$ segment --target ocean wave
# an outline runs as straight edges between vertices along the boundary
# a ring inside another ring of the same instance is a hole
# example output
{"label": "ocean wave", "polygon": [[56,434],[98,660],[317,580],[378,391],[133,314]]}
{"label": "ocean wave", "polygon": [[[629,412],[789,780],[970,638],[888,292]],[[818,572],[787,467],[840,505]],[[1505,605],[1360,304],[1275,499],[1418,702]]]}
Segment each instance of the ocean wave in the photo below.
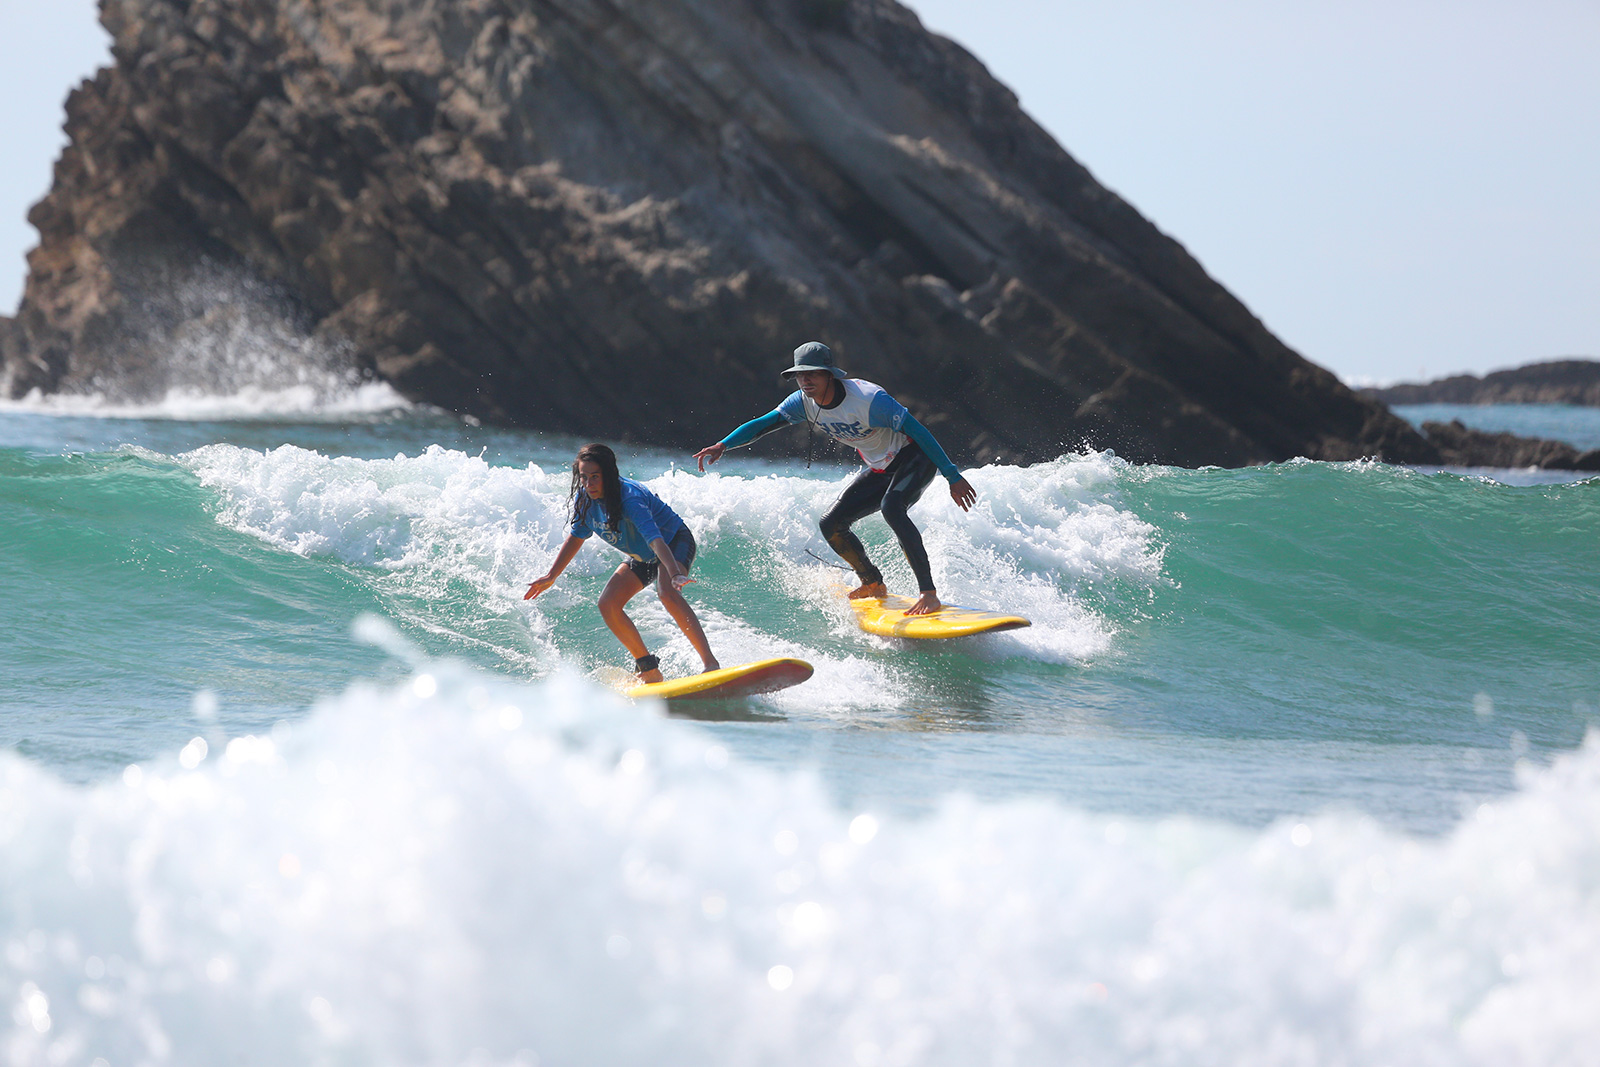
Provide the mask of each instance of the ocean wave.
{"label": "ocean wave", "polygon": [[838,808],[811,774],[749,766],[697,725],[653,716],[570,674],[526,684],[455,663],[431,661],[395,688],[358,685],[269,736],[224,736],[203,726],[188,746],[95,787],[73,787],[12,754],[0,755],[0,988],[12,1012],[3,1055],[16,1066],[72,1062],[492,1064],[632,1063],[913,1064],[1587,1064],[1599,1035],[1593,960],[1600,934],[1600,739],[1523,776],[1517,793],[1483,806],[1443,838],[1408,837],[1355,815],[1306,815],[1254,830],[1190,819],[1094,815],[1046,801],[989,803],[953,796],[924,819]]}
{"label": "ocean wave", "polygon": [[[328,456],[287,445],[266,453],[218,444],[180,458],[219,499],[218,521],[300,555],[328,557],[375,572],[437,603],[453,584],[474,590],[473,610],[524,614],[539,633],[549,633],[547,613],[573,609],[593,595],[568,580],[538,601],[525,605],[520,598],[527,581],[544,570],[567,531],[569,476],[565,469],[495,466],[478,457],[438,447],[385,461]],[[1153,527],[1117,503],[1120,460],[1092,453],[1029,468],[990,467],[971,473],[985,488],[977,508],[963,514],[933,489],[916,512],[946,601],[1030,615],[1035,626],[969,644],[981,653],[1070,663],[1108,652],[1116,628],[1092,602],[1108,585],[1145,591],[1161,581],[1161,548]],[[719,588],[728,596],[708,602],[708,625],[726,659],[776,647],[830,661],[826,650],[804,648],[773,627],[771,610],[756,613],[765,623],[752,627],[740,605],[753,600],[800,601],[835,635],[861,646],[880,641],[859,633],[839,593],[844,581],[815,525],[844,480],[668,472],[644,481],[683,517],[701,543],[696,597]],[[885,527],[864,522],[860,531],[894,587],[910,588],[910,570]],[[669,666],[693,669],[693,656],[652,598],[639,598],[640,617],[663,636]],[[615,553],[590,548],[568,570],[572,577],[602,577],[619,564]],[[835,658],[837,692],[873,692],[849,655]]]}

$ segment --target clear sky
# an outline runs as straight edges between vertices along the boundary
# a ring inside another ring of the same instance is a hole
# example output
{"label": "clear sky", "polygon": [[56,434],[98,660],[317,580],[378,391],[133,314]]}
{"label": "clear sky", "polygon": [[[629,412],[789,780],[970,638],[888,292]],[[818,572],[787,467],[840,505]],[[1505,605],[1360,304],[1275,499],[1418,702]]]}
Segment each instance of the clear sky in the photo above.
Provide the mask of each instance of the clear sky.
{"label": "clear sky", "polygon": [[[1350,380],[1386,381],[1491,369],[1575,354],[1600,359],[1600,4],[1593,0],[1300,0],[1117,0],[915,0],[925,24],[962,42],[1020,96],[1023,106],[1102,181],[1178,240],[1292,347]],[[0,139],[7,162],[0,169],[0,310],[15,307],[34,234],[23,215],[48,187],[66,91],[108,58],[91,0],[0,0]]]}
{"label": "clear sky", "polygon": [[926,25],[963,43],[1020,96],[1023,107],[1101,180],[1178,241],[1290,346],[1348,379],[1394,380],[1491,369],[1568,355],[1600,356],[1600,4],[1593,0],[1110,0],[913,0]]}
{"label": "clear sky", "polygon": [[12,313],[20,299],[26,271],[25,253],[38,243],[38,234],[26,220],[26,213],[50,188],[53,163],[67,140],[61,130],[68,91],[109,61],[109,36],[98,25],[94,0],[0,0],[0,131],[0,261],[0,313]]}

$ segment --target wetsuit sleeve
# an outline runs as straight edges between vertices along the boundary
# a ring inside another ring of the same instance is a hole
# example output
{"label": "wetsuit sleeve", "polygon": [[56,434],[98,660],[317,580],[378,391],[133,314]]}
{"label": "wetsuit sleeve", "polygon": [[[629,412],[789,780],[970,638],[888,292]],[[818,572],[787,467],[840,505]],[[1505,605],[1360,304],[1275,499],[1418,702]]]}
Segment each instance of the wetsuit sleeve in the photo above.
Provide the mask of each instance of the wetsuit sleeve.
{"label": "wetsuit sleeve", "polygon": [[881,427],[901,431],[905,420],[910,417],[907,409],[885,391],[879,391],[872,397],[868,411],[868,427]]}
{"label": "wetsuit sleeve", "polygon": [[794,425],[806,422],[807,418],[803,394],[796,389],[773,411],[789,424]]}
{"label": "wetsuit sleeve", "polygon": [[781,407],[771,412],[742,424],[720,442],[726,448],[737,448],[751,443],[765,434],[783,427],[793,420],[786,418]]}
{"label": "wetsuit sleeve", "polygon": [[961,473],[933,436],[914,416],[906,413],[899,430],[919,446],[945,478],[953,484],[961,480]]}

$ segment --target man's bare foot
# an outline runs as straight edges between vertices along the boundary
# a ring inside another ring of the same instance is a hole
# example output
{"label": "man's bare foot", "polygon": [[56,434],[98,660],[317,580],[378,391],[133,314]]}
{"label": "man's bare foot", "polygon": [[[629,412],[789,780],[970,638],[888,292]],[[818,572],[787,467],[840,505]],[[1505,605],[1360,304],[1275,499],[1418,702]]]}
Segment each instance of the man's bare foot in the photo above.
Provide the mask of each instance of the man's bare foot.
{"label": "man's bare foot", "polygon": [[713,659],[705,662],[703,673],[707,673],[720,669],[720,664],[717,660]]}
{"label": "man's bare foot", "polygon": [[645,684],[657,683],[664,681],[664,677],[661,671],[657,667],[647,671],[639,672],[638,677],[641,682]]}
{"label": "man's bare foot", "polygon": [[846,594],[849,599],[880,598],[887,596],[886,584],[880,581],[865,583]]}
{"label": "man's bare foot", "polygon": [[921,593],[917,601],[905,611],[905,615],[919,615],[936,613],[941,610],[943,606],[935,591],[929,590]]}

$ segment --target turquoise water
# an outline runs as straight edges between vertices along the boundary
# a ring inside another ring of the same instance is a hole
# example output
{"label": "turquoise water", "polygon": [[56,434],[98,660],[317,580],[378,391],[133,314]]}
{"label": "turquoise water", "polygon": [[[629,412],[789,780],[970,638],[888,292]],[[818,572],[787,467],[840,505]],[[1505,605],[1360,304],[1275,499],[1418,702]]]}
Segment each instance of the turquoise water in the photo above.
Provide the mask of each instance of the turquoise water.
{"label": "turquoise water", "polygon": [[[818,668],[808,684],[764,698],[676,710],[627,705],[606,689],[628,662],[593,606],[618,556],[594,542],[546,597],[519,599],[561,542],[573,440],[482,428],[410,409],[244,417],[52,413],[18,404],[0,414],[0,627],[8,652],[0,713],[0,992],[16,1005],[7,1062],[219,1062],[248,1050],[263,1063],[849,1062],[1140,1063],[1577,1063],[1596,984],[1573,945],[1600,938],[1600,751],[1583,740],[1600,718],[1599,480],[1299,462],[1233,471],[1137,467],[1097,452],[969,473],[981,504],[963,515],[935,485],[916,510],[946,600],[1030,615],[1033,628],[949,644],[884,641],[854,628],[814,522],[852,474],[848,467],[730,458],[704,477],[680,454],[622,448],[622,465],[684,515],[702,546],[689,594],[723,663],[797,654]],[[649,592],[633,614],[670,675],[697,661]],[[911,577],[880,520],[858,528],[895,588]]]}

